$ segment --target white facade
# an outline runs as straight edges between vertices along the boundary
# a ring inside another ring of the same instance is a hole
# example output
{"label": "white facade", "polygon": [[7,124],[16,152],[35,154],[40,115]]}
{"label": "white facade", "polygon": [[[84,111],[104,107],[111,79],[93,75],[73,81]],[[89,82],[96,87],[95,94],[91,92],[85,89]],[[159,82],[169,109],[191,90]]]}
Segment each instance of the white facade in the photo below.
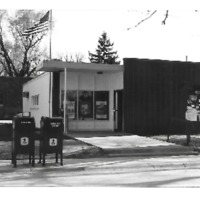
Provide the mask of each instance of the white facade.
{"label": "white facade", "polygon": [[[108,120],[97,120],[93,119],[81,120],[69,120],[68,126],[69,130],[108,130],[113,131],[114,127],[113,105],[113,101],[114,90],[124,89],[123,88],[123,73],[121,72],[108,73],[98,74],[94,72],[68,72],[67,75],[67,90],[88,91],[108,91],[109,93],[109,115]],[[63,71],[60,75],[60,90],[64,90],[64,74]]]}
{"label": "white facade", "polygon": [[[52,105],[49,106],[49,94],[50,88],[49,90],[50,84],[49,86],[50,80],[50,73],[44,73],[38,77],[28,82],[23,85],[23,92],[29,92],[29,98],[24,98],[23,96],[23,112],[30,112],[33,117],[35,118],[36,126],[37,127],[39,128],[40,126],[40,122],[41,116],[51,116],[51,113],[49,114],[49,110],[50,112],[51,112],[51,108],[50,110],[48,109],[52,107],[50,106]],[[34,99],[34,97],[37,97],[38,95],[38,103],[35,104]]]}
{"label": "white facade", "polygon": [[[59,108],[61,109],[63,100],[62,94],[65,88],[64,83],[64,67],[68,66],[67,67],[67,74],[66,81],[67,79],[66,90],[69,91],[77,91],[77,95],[80,91],[91,91],[94,95],[96,91],[105,91],[109,94],[108,103],[108,119],[99,120],[101,119],[96,120],[94,116],[95,109],[93,109],[93,117],[86,119],[82,120],[77,116],[73,119],[68,120],[68,131],[85,130],[97,130],[114,131],[114,118],[113,114],[114,90],[123,90],[123,72],[122,68],[113,68],[106,68],[105,65],[97,64],[78,64],[70,63],[72,64],[61,62],[49,61],[49,63],[44,64],[41,70],[49,71],[25,84],[23,88],[23,92],[29,92],[29,98],[23,98],[23,112],[31,112],[31,116],[35,117],[36,127],[40,128],[40,122],[41,116],[48,116],[52,117],[52,84],[50,75],[50,71],[59,71],[60,77]],[[36,101],[39,94],[39,101],[38,105],[33,105],[33,99],[36,95]],[[76,111],[78,114],[78,104]],[[77,102],[79,101],[77,96]],[[93,98],[93,104],[95,101]]]}

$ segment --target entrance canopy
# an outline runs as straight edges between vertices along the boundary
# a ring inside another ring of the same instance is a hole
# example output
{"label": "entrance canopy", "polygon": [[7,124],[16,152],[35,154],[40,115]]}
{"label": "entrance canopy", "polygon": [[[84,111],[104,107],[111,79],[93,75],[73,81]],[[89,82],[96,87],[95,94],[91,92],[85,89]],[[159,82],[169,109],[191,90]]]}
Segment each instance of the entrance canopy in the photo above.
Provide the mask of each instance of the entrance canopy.
{"label": "entrance canopy", "polygon": [[123,71],[123,65],[111,64],[105,64],[87,63],[73,63],[65,62],[58,60],[44,60],[38,68],[39,71],[51,72],[55,72],[64,71],[65,67],[67,70],[68,71],[77,71],[82,72],[87,71],[100,72],[116,72]]}

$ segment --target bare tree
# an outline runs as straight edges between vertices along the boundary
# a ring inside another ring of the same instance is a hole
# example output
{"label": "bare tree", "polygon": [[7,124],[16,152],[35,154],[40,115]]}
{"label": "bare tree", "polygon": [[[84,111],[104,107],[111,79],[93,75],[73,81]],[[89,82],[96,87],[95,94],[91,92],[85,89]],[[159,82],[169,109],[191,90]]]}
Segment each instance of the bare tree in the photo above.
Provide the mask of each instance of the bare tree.
{"label": "bare tree", "polygon": [[0,76],[3,75],[4,70],[2,66],[0,66]]}
{"label": "bare tree", "polygon": [[84,62],[82,61],[86,58],[85,57],[82,53],[78,52],[77,53],[76,52],[74,56],[75,62]]}
{"label": "bare tree", "polygon": [[[154,10],[149,16],[145,18],[140,21],[133,27],[130,27],[126,29],[129,30],[133,28],[135,28],[145,21],[151,18],[157,11],[158,10]],[[147,12],[149,12],[148,10]]]}
{"label": "bare tree", "polygon": [[[29,77],[36,72],[36,68],[42,57],[47,55],[40,50],[39,45],[43,38],[47,34],[44,32],[40,33],[31,35],[26,37],[22,36],[23,31],[32,26],[44,13],[38,12],[37,13],[32,10],[20,10],[16,11],[15,16],[10,18],[5,10],[1,10],[0,13],[0,63],[6,75],[13,77]],[[9,24],[6,28],[3,19]],[[7,38],[7,31],[9,34],[9,41]]]}
{"label": "bare tree", "polygon": [[[148,10],[146,11],[148,15],[148,16],[137,23],[135,26],[127,28],[127,30],[131,30],[130,29],[138,27],[139,25],[153,17],[157,12],[157,10],[152,11],[152,12]],[[165,10],[164,14],[164,18],[161,22],[162,25],[166,25],[166,22],[169,16],[169,10]],[[197,10],[194,11],[197,12]]]}
{"label": "bare tree", "polygon": [[78,52],[74,53],[76,54],[71,53],[67,53],[63,56],[61,55],[60,54],[59,59],[64,61],[67,62],[74,62],[72,63],[76,62],[78,63],[79,62],[83,62],[85,59],[85,57],[82,53]]}

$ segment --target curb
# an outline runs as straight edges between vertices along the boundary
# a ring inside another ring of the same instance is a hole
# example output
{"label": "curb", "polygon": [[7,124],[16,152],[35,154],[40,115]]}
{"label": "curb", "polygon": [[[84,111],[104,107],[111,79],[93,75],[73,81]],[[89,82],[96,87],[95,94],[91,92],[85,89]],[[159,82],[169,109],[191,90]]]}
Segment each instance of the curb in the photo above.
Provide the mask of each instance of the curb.
{"label": "curb", "polygon": [[161,153],[163,154],[157,153],[158,154],[154,153],[108,153],[107,151],[106,155],[107,153],[107,157],[134,157],[132,156],[137,157],[150,157],[148,156],[154,157],[169,156],[176,156],[191,155],[199,155],[199,153],[197,152],[191,152],[175,153]]}
{"label": "curb", "polygon": [[137,147],[133,148],[115,149],[103,149],[104,152],[109,156],[115,157],[118,156],[172,156],[189,155],[199,155],[199,152],[194,150],[194,148],[190,148],[177,146],[172,146],[174,147],[168,146],[169,147],[163,146],[164,147],[160,146],[155,147]]}

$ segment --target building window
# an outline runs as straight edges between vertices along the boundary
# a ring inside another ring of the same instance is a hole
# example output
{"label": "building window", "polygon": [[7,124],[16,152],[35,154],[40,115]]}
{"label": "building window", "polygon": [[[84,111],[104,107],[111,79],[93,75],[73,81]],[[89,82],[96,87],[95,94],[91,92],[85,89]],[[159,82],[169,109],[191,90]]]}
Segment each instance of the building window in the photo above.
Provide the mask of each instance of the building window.
{"label": "building window", "polygon": [[[96,92],[90,91],[85,91],[69,90],[67,91],[66,112],[68,116],[68,119],[73,119],[73,120],[77,119],[82,120],[90,119],[95,120],[93,119],[100,120],[108,120],[109,118],[109,91],[94,91]],[[62,90],[61,95],[61,112],[63,115],[64,111],[63,109],[64,107],[64,90]]]}
{"label": "building window", "polygon": [[88,119],[93,119],[93,91],[79,91],[79,114],[78,112],[79,119],[83,119],[81,120]]}
{"label": "building window", "polygon": [[23,98],[29,98],[29,92],[25,92],[27,91],[23,92]]}
{"label": "building window", "polygon": [[95,94],[95,119],[100,120],[108,120],[109,118],[109,92],[107,91],[96,91]]}
{"label": "building window", "polygon": [[38,106],[39,104],[39,95],[36,95],[32,96],[32,106]]}
{"label": "building window", "polygon": [[3,93],[0,93],[0,106],[3,106]]}
{"label": "building window", "polygon": [[[75,90],[68,90],[67,92],[67,96],[66,107],[67,111],[68,119],[76,119],[77,117],[77,91]],[[63,107],[64,103],[64,91],[62,91],[61,96],[62,101],[61,104],[61,111],[63,114],[64,110],[63,112],[64,106]]]}

